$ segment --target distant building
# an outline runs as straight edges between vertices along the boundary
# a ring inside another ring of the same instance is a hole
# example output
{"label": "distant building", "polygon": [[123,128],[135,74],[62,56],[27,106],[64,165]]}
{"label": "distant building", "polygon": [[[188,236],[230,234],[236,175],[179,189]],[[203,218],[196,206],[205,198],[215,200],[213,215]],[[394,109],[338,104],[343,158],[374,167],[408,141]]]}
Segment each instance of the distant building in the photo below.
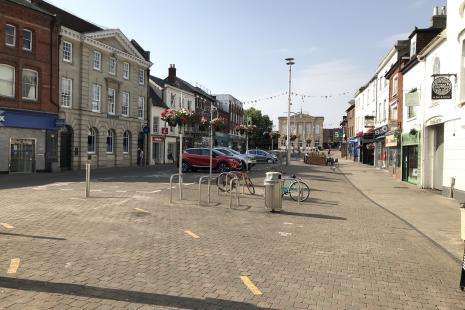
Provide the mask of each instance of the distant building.
{"label": "distant building", "polygon": [[[303,151],[311,148],[312,147],[317,147],[322,146],[323,140],[323,129],[324,117],[316,117],[306,114],[298,113],[291,116],[290,120],[291,144],[291,149],[294,151]],[[286,149],[287,127],[287,116],[278,117],[280,139],[279,140],[279,149]],[[291,139],[295,137],[294,141]]]}
{"label": "distant building", "polygon": [[235,149],[239,149],[243,142],[244,138],[237,134],[235,129],[237,125],[244,124],[245,122],[244,116],[243,103],[230,94],[217,94],[215,96],[218,103],[218,107],[224,117],[228,117],[227,126],[224,133],[218,133],[216,138],[218,146],[219,145],[231,147]]}
{"label": "distant building", "polygon": [[342,140],[342,129],[340,128],[324,128],[323,131],[323,148],[333,148],[338,146],[339,142],[343,141]]}

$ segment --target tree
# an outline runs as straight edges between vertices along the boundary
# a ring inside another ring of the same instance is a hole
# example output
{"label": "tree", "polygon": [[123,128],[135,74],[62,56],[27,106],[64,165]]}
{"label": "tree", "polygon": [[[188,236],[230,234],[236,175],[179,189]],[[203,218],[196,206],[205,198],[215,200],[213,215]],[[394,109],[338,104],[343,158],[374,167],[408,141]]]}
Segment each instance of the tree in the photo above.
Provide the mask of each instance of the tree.
{"label": "tree", "polygon": [[252,107],[244,111],[245,120],[246,122],[248,117],[250,118],[253,125],[256,125],[256,130],[249,135],[249,147],[257,147],[262,148],[269,149],[271,145],[271,140],[268,134],[263,134],[272,132],[273,123],[270,119],[268,115],[262,115],[262,112]]}

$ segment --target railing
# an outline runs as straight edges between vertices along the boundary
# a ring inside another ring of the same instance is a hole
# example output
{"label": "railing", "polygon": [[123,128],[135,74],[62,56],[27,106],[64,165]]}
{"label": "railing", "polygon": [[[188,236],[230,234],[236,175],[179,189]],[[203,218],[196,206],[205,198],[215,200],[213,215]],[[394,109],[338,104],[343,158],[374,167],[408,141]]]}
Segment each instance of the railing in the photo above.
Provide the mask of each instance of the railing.
{"label": "railing", "polygon": [[170,178],[170,205],[172,202],[172,197],[173,185],[172,187],[173,179],[176,177],[178,177],[179,181],[179,199],[182,200],[182,189],[183,179],[182,175],[178,174],[172,174]]}
{"label": "railing", "polygon": [[[203,180],[208,179],[208,187],[210,190],[210,185],[211,181],[209,174],[208,176],[204,176],[200,177],[199,182],[199,205],[201,204],[202,200],[202,187],[201,187]],[[211,201],[210,195],[210,191],[209,189],[208,192],[208,198],[207,203],[210,204],[210,199]]]}

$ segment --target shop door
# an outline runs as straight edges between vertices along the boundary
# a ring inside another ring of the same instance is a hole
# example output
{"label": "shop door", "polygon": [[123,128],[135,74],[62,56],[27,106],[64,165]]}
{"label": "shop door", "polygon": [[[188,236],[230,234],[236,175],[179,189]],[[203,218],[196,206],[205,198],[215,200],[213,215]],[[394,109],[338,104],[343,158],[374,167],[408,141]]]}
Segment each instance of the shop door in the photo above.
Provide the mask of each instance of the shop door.
{"label": "shop door", "polygon": [[418,170],[418,146],[414,145],[412,146],[403,147],[403,159],[402,176],[402,180],[413,184],[417,184]]}
{"label": "shop door", "polygon": [[10,145],[10,173],[30,173],[34,172],[35,168],[35,140],[31,139],[12,139]]}
{"label": "shop door", "polygon": [[162,163],[162,144],[157,142],[153,142],[152,145],[152,159],[154,164]]}
{"label": "shop door", "polygon": [[72,154],[72,134],[70,129],[61,132],[60,137],[60,168],[64,169],[65,170],[70,170],[71,168]]}
{"label": "shop door", "polygon": [[443,182],[443,174],[444,140],[444,125],[439,125],[434,129],[435,135],[434,153],[433,166],[433,188],[438,190],[442,190]]}

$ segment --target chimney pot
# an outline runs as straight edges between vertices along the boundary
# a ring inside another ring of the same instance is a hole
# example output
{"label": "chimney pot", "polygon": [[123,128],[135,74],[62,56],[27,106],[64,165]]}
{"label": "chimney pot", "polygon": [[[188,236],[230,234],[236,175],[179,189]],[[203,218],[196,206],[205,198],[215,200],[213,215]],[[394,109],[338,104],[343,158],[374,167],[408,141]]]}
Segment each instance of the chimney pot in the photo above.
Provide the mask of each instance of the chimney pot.
{"label": "chimney pot", "polygon": [[433,10],[433,16],[435,16],[439,14],[439,10],[438,6],[435,6]]}
{"label": "chimney pot", "polygon": [[447,15],[446,6],[442,6],[441,13],[443,15]]}

